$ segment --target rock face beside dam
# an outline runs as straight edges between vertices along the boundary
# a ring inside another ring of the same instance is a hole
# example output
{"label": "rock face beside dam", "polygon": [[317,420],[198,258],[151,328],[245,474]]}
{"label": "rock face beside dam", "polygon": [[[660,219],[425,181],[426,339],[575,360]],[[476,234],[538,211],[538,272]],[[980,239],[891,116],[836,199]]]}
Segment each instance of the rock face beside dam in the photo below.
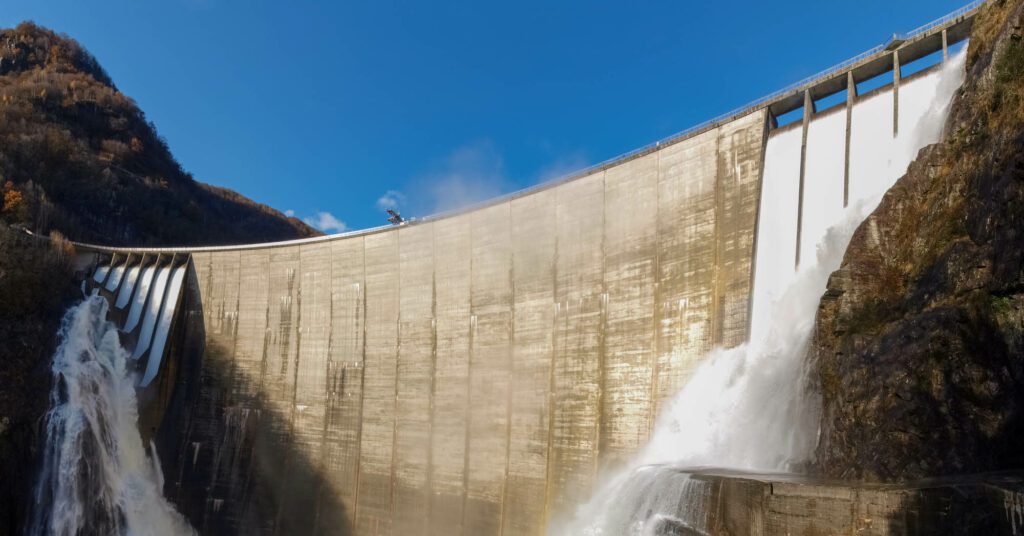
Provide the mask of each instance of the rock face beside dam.
{"label": "rock face beside dam", "polygon": [[[209,533],[326,534],[538,534],[586,500],[599,478],[624,465],[645,443],[659,413],[713,346],[735,347],[748,339],[758,246],[785,249],[784,264],[770,270],[788,272],[800,257],[801,232],[816,232],[814,214],[831,208],[815,192],[843,192],[828,201],[839,211],[857,185],[850,182],[851,121],[869,106],[886,110],[883,139],[914,122],[921,106],[899,106],[900,91],[913,96],[918,78],[901,80],[900,67],[965,38],[973,12],[964,12],[688,133],[562,181],[456,213],[394,227],[284,243],[219,248],[121,249],[79,246],[101,264],[188,263],[189,272],[159,376],[140,396],[143,433],[154,438],[162,458],[167,493],[199,530]],[[771,208],[786,224],[763,227],[762,182],[769,145],[795,165],[777,173],[773,197],[791,191],[792,209]],[[892,72],[892,83],[859,100],[856,83]],[[776,118],[803,105],[803,122],[779,129]],[[814,102],[841,91],[847,102],[819,113]],[[827,143],[807,142],[818,130],[840,133]],[[819,161],[835,165],[825,173],[806,175]],[[839,125],[845,105],[845,131],[823,127],[825,118]]]}

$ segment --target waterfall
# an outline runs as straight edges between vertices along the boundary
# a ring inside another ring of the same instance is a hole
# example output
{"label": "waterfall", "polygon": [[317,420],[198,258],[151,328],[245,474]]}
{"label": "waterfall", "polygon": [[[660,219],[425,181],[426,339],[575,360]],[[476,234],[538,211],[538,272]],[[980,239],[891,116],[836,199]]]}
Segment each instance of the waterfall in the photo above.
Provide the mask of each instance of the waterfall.
{"label": "waterfall", "polygon": [[649,441],[627,470],[608,478],[566,527],[552,527],[552,533],[599,535],[705,534],[707,530],[708,483],[690,476],[694,469],[711,467],[752,472],[796,471],[811,458],[817,439],[821,403],[807,387],[808,368],[805,359],[817,308],[830,274],[838,268],[853,232],[877,206],[883,194],[905,171],[920,149],[939,140],[953,95],[964,79],[964,52],[958,53],[939,70],[906,82],[900,88],[900,135],[893,137],[893,103],[891,89],[868,96],[854,105],[851,136],[850,204],[843,208],[845,113],[833,113],[817,119],[810,125],[807,150],[801,266],[794,271],[801,130],[794,128],[776,133],[766,142],[750,340],[736,348],[711,350],[688,382],[663,411]]}
{"label": "waterfall", "polygon": [[150,444],[149,457],[137,427],[136,377],[128,351],[122,347],[116,326],[106,320],[109,305],[106,299],[94,294],[66,311],[59,333],[59,344],[52,361],[53,385],[50,395],[50,409],[46,417],[45,443],[41,472],[36,487],[36,504],[27,534],[66,536],[85,534],[163,536],[194,533],[187,522],[162,496],[163,478],[154,445]]}

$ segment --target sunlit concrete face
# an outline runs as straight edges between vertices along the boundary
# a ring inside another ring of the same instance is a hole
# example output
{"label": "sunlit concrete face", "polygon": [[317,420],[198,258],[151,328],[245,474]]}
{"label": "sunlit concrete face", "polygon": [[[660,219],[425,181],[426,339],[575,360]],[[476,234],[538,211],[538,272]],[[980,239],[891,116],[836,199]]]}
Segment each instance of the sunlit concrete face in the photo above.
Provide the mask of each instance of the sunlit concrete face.
{"label": "sunlit concrete face", "polygon": [[[96,274],[121,273],[125,259],[192,258],[185,310],[177,324],[171,367],[160,375],[162,411],[146,411],[145,427],[157,437],[176,500],[203,531],[332,531],[349,526],[359,533],[537,533],[588,495],[600,475],[623,464],[645,443],[662,401],[679,389],[700,357],[714,344],[735,345],[745,336],[764,113],[756,113],[570,181],[453,216],[382,231],[296,244],[117,254],[100,262]],[[141,264],[127,273],[141,278]]]}
{"label": "sunlit concrete face", "polygon": [[[194,253],[193,260],[205,326],[206,348],[201,403],[227,409],[194,413],[175,448],[188,487],[205,492],[204,517],[223,518],[210,527],[246,527],[246,509],[269,504],[283,512],[306,511],[305,520],[276,520],[278,531],[305,526],[331,532],[325,520],[337,518],[360,534],[536,534],[585,499],[602,474],[622,465],[644,444],[662,403],[680,388],[709,348],[740,344],[746,336],[765,118],[763,110],[593,174],[469,212],[375,233],[284,247]],[[247,409],[257,416],[262,432],[255,436],[238,427]],[[268,476],[260,493],[241,489],[256,472]],[[277,445],[274,456],[260,457],[260,440]]]}

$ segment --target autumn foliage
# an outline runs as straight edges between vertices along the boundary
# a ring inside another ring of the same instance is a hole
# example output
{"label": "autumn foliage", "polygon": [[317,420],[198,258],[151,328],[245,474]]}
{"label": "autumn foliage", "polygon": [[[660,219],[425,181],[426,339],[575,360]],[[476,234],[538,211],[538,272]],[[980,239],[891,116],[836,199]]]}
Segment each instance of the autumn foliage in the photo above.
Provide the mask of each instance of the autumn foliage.
{"label": "autumn foliage", "polygon": [[6,213],[13,213],[24,207],[24,197],[14,186],[12,182],[8,181],[4,184],[3,193],[2,211]]}

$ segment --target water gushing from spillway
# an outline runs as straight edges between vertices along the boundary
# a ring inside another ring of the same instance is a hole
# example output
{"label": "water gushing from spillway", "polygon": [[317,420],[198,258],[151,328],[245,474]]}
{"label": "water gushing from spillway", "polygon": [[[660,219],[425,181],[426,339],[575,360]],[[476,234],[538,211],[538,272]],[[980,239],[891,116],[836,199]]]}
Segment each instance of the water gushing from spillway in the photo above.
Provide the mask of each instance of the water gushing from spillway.
{"label": "water gushing from spillway", "polygon": [[808,133],[801,266],[794,270],[801,136],[799,127],[777,133],[768,140],[765,154],[750,340],[734,349],[714,349],[661,415],[649,442],[629,469],[608,480],[578,512],[568,528],[553,527],[555,532],[590,535],[703,534],[709,529],[707,515],[708,483],[690,477],[689,471],[703,466],[757,472],[796,471],[811,458],[817,442],[820,402],[808,387],[806,355],[818,304],[831,273],[838,268],[853,232],[878,204],[883,194],[905,171],[922,147],[939,141],[953,94],[963,81],[964,53],[952,57],[941,69],[900,86],[899,135],[893,137],[893,102],[891,89],[860,100],[854,107],[851,125],[850,206],[843,208],[845,134],[845,113],[831,113],[812,122]]}
{"label": "water gushing from spillway", "polygon": [[117,328],[106,319],[109,305],[106,299],[94,294],[73,307],[65,314],[59,334],[59,345],[52,362],[53,384],[50,396],[50,409],[46,417],[46,432],[42,468],[36,490],[36,502],[28,534],[70,536],[84,534],[165,536],[194,533],[188,524],[162,496],[163,480],[154,446],[148,456],[137,426],[136,378],[130,367],[130,353],[122,347]]}

